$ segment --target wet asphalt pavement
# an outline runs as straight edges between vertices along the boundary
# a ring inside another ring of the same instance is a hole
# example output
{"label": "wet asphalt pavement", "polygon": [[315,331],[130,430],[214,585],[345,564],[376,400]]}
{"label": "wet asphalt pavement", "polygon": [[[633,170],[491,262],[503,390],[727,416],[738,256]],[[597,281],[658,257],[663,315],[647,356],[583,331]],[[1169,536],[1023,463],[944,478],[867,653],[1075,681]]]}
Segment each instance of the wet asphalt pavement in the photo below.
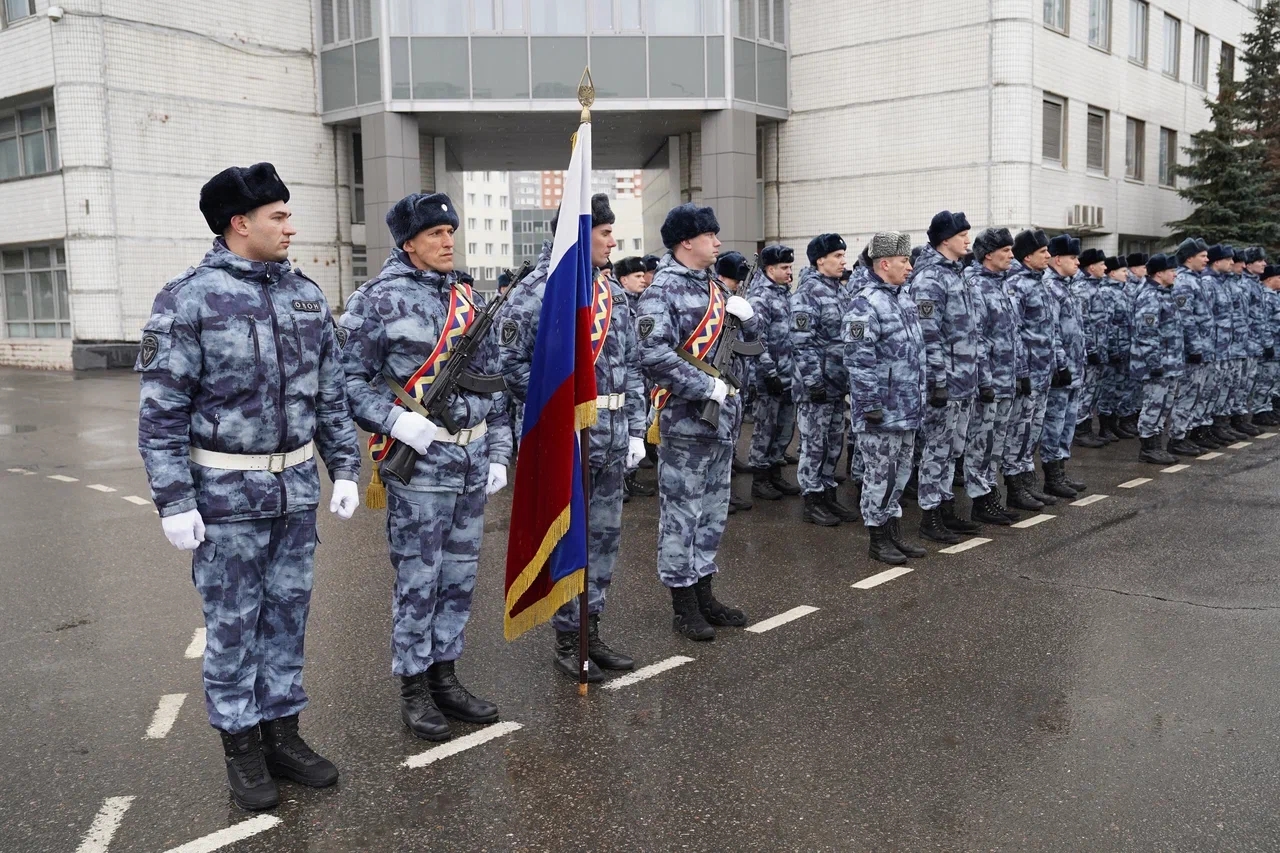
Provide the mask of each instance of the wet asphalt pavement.
{"label": "wet asphalt pavement", "polygon": [[[622,554],[603,625],[604,636],[648,665],[679,655],[694,659],[647,680],[582,698],[552,667],[548,627],[508,644],[501,637],[501,593],[509,491],[490,504],[475,607],[459,672],[473,692],[495,700],[519,729],[421,767],[402,764],[431,748],[401,727],[388,647],[390,583],[382,513],[361,509],[349,523],[323,512],[307,652],[305,735],[342,768],[338,787],[318,792],[286,783],[271,827],[229,804],[218,741],[204,714],[199,663],[185,654],[201,621],[188,558],[166,544],[149,500],[136,443],[136,380],[130,373],[61,374],[0,370],[0,712],[7,723],[0,747],[0,851],[163,851],[229,828],[249,836],[220,849],[235,851],[888,851],[1274,851],[1280,848],[1280,713],[1278,709],[1280,438],[1263,440],[1172,474],[1136,462],[1136,441],[1080,452],[1069,469],[1105,500],[1046,510],[1055,517],[1028,529],[986,531],[987,545],[911,562],[912,572],[866,590],[851,585],[888,568],[868,561],[860,523],[829,530],[801,524],[798,497],[731,518],[716,590],[757,622],[803,605],[819,609],[761,634],[723,628],[714,644],[681,641],[670,628],[669,599],[655,577],[656,499],[634,499],[625,510]],[[146,738],[162,696],[187,694],[164,737]],[[119,825],[107,847],[94,816],[114,808]],[[913,533],[919,511],[909,505],[904,528]]]}

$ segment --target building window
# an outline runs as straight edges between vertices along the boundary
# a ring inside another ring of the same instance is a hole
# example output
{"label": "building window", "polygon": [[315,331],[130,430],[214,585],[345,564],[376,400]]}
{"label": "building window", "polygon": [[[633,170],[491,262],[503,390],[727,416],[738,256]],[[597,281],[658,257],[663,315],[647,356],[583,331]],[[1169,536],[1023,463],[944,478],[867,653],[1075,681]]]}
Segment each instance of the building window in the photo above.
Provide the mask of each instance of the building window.
{"label": "building window", "polygon": [[1046,162],[1052,162],[1065,166],[1066,158],[1065,142],[1066,116],[1066,100],[1046,93],[1043,102],[1043,121],[1042,159]]}
{"label": "building window", "polygon": [[356,224],[363,224],[365,220],[365,202],[362,139],[361,132],[352,132],[350,135],[352,163],[352,178],[351,223]]}
{"label": "building window", "polygon": [[1178,79],[1180,72],[1180,42],[1181,24],[1180,20],[1165,13],[1164,20],[1164,51],[1162,72],[1174,79]]}
{"label": "building window", "polygon": [[494,252],[493,248],[494,244],[492,243],[485,243],[485,255],[492,255]]}
{"label": "building window", "polygon": [[1148,59],[1149,6],[1146,0],[1130,0],[1129,60],[1146,67]]}
{"label": "building window", "polygon": [[1208,83],[1210,44],[1210,38],[1208,34],[1197,29],[1194,33],[1193,76],[1193,84],[1203,89],[1207,89]]}
{"label": "building window", "polygon": [[484,221],[484,229],[488,231],[493,230],[493,218],[486,218]]}
{"label": "building window", "polygon": [[353,244],[352,249],[352,274],[353,290],[359,287],[368,280],[367,247]]}
{"label": "building window", "polygon": [[499,221],[500,225],[500,230],[503,232],[508,232],[509,222],[507,219],[502,219]]}
{"label": "building window", "polygon": [[509,244],[503,242],[500,246],[500,254],[505,255],[509,254]]}
{"label": "building window", "polygon": [[1159,168],[1159,185],[1172,188],[1176,186],[1176,180],[1174,172],[1177,161],[1177,131],[1166,128],[1161,128],[1160,133]]}
{"label": "building window", "polygon": [[4,5],[4,15],[3,19],[0,23],[7,25],[24,18],[31,16],[35,14],[35,0],[5,0]]}
{"label": "building window", "polygon": [[0,180],[37,175],[58,170],[60,166],[54,106],[50,103],[0,112]]}
{"label": "building window", "polygon": [[1224,41],[1221,45],[1219,74],[1221,75],[1222,79],[1229,83],[1234,82],[1235,56],[1235,48]]}
{"label": "building window", "polygon": [[477,219],[473,217],[469,217],[467,220],[467,225],[468,229],[475,229],[477,226]]}
{"label": "building window", "polygon": [[641,238],[632,238],[632,245],[633,251],[641,251],[642,242]]}
{"label": "building window", "polygon": [[[321,0],[321,26],[322,43],[326,46],[353,40],[361,40],[373,37],[373,0]],[[8,4],[15,0],[6,0]]]}
{"label": "building window", "polygon": [[467,248],[468,254],[475,254],[479,251],[477,248],[478,244],[474,242],[467,243]]}
{"label": "building window", "polygon": [[474,0],[475,28],[478,31],[507,32],[520,32],[524,30],[524,7],[523,0]]}
{"label": "building window", "polygon": [[1126,178],[1135,181],[1142,181],[1144,177],[1145,139],[1145,123],[1129,117],[1126,122]]}
{"label": "building window", "polygon": [[1109,111],[1089,106],[1087,120],[1087,170],[1103,175],[1107,175],[1107,156],[1109,145]]}
{"label": "building window", "polygon": [[1043,0],[1044,4],[1043,18],[1045,25],[1063,33],[1067,33],[1068,9],[1068,0]]}
{"label": "building window", "polygon": [[467,204],[476,204],[476,193],[467,193]]}
{"label": "building window", "polygon": [[1111,43],[1111,0],[1090,0],[1089,37],[1089,45],[1105,51],[1110,51]]}
{"label": "building window", "polygon": [[3,277],[5,329],[9,338],[71,338],[71,330],[65,252],[61,244],[0,250],[0,273]]}
{"label": "building window", "polygon": [[490,194],[484,194],[484,206],[489,207],[493,206],[493,196]]}

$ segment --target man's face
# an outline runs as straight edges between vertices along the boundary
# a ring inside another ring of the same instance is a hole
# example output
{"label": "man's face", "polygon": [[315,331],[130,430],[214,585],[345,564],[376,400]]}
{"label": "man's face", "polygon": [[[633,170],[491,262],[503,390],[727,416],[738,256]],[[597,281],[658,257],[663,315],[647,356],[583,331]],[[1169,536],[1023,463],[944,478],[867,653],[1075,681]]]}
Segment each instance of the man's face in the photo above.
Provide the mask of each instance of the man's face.
{"label": "man's face", "polygon": [[1093,278],[1101,278],[1105,273],[1105,261],[1100,261],[1090,265],[1084,269],[1085,274]]}
{"label": "man's face", "polygon": [[639,294],[643,292],[648,285],[645,280],[645,272],[635,272],[619,278],[619,284],[628,292],[634,294]]}
{"label": "man's face", "polygon": [[966,230],[955,235],[939,244],[939,251],[945,256],[955,258],[961,258],[970,251],[970,232]]}
{"label": "man's face", "polygon": [[1212,263],[1212,270],[1219,273],[1223,273],[1228,272],[1231,268],[1233,263],[1231,259],[1224,258]]}
{"label": "man's face", "polygon": [[721,275],[720,280],[730,292],[737,293],[740,287],[740,283],[738,280]]}
{"label": "man's face", "polygon": [[1034,252],[1026,256],[1023,260],[1023,264],[1030,269],[1037,272],[1041,272],[1048,267],[1049,259],[1049,252],[1047,247],[1041,247]]}
{"label": "man's face", "polygon": [[1280,291],[1280,276],[1274,276],[1264,280],[1263,283],[1268,289],[1275,291]]}
{"label": "man's face", "polygon": [[647,288],[652,282],[654,275],[653,271],[646,270],[643,274],[644,278],[644,286]]}
{"label": "man's face", "polygon": [[817,260],[816,265],[819,273],[825,276],[833,278],[839,278],[844,270],[846,251],[842,249],[831,253]]}
{"label": "man's face", "polygon": [[592,262],[594,267],[601,268],[609,261],[612,249],[616,247],[617,243],[613,236],[613,224],[603,224],[592,228]]}
{"label": "man's face", "polygon": [[1261,275],[1265,268],[1266,264],[1266,260],[1259,260],[1246,265],[1246,269],[1251,273],[1255,275]]}
{"label": "man's face", "polygon": [[897,286],[901,285],[906,281],[912,270],[909,258],[905,256],[895,256],[887,258],[883,258],[875,260],[875,268],[881,279],[889,284]]}
{"label": "man's face", "polygon": [[1185,263],[1185,266],[1192,271],[1199,272],[1204,270],[1208,263],[1208,256],[1207,251],[1196,254],[1188,258]]}
{"label": "man's face", "polygon": [[1167,287],[1172,286],[1176,278],[1176,270],[1164,270],[1155,274],[1152,278],[1158,284],[1163,287]]}
{"label": "man's face", "polygon": [[1126,268],[1119,268],[1121,269],[1114,270],[1107,274],[1111,280],[1121,283],[1127,282],[1128,277],[1128,273]]}
{"label": "man's face", "polygon": [[1142,278],[1147,276],[1147,269],[1145,265],[1141,265],[1139,266],[1133,266],[1129,268],[1129,273],[1135,277]]}
{"label": "man's face", "polygon": [[287,260],[291,239],[297,232],[291,223],[291,211],[285,202],[277,201],[257,208],[245,214],[232,217],[227,237],[237,246],[232,250],[249,260],[278,263]]}
{"label": "man's face", "polygon": [[715,233],[707,232],[688,240],[681,241],[679,246],[683,248],[684,260],[685,265],[692,269],[700,270],[709,268],[716,260],[721,243]]}
{"label": "man's face", "polygon": [[768,266],[765,270],[766,276],[775,283],[780,284],[791,284],[793,277],[793,263],[783,263]]}
{"label": "man's face", "polygon": [[1231,266],[1231,270],[1235,275],[1239,275],[1243,273],[1245,269],[1245,264],[1241,261],[1234,261]]}
{"label": "man's face", "polygon": [[1013,260],[1013,252],[1012,247],[1001,247],[990,252],[984,257],[983,264],[988,270],[995,272],[1003,272],[1009,269]]}
{"label": "man's face", "polygon": [[403,248],[418,269],[431,270],[441,273],[451,272],[454,267],[453,247],[454,243],[454,229],[452,225],[442,224],[421,232],[404,243]]}
{"label": "man's face", "polygon": [[1079,260],[1077,255],[1059,255],[1061,256],[1051,257],[1049,263],[1058,274],[1064,277],[1069,278],[1077,273],[1079,269]]}

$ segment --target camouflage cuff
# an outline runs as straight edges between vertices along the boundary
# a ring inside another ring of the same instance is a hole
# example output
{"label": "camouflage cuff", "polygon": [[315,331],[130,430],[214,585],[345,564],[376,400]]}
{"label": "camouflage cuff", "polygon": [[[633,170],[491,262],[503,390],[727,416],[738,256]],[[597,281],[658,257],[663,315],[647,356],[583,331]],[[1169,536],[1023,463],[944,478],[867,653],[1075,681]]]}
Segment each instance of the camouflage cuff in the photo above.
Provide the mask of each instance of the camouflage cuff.
{"label": "camouflage cuff", "polygon": [[359,468],[353,469],[343,469],[330,472],[330,479],[335,482],[339,480],[346,480],[355,482],[359,482]]}
{"label": "camouflage cuff", "polygon": [[193,510],[197,509],[197,502],[195,496],[182,499],[182,500],[159,507],[158,509],[160,517],[169,517]]}
{"label": "camouflage cuff", "polygon": [[393,404],[384,418],[381,425],[385,428],[382,435],[390,435],[394,424],[401,414],[408,411],[397,404]]}

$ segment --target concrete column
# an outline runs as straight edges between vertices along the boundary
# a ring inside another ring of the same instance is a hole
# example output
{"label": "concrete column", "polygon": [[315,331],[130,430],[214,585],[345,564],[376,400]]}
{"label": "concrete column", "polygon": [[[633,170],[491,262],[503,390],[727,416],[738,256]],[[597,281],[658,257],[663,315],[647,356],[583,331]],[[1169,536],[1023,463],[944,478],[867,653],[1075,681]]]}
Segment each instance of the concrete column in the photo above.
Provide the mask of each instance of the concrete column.
{"label": "concrete column", "polygon": [[371,272],[379,268],[392,249],[390,234],[385,225],[386,213],[396,201],[411,193],[422,191],[419,129],[416,115],[383,111],[361,118],[365,189],[366,247]]}
{"label": "concrete column", "polygon": [[668,211],[680,203],[680,190],[682,183],[680,164],[680,136],[676,135],[667,138],[666,142],[643,167],[644,188],[642,198],[642,209],[644,251],[661,254],[662,248],[660,230]]}
{"label": "concrete column", "polygon": [[701,121],[702,203],[714,208],[721,227],[720,238],[725,247],[722,251],[736,250],[751,258],[761,237],[756,175],[756,118],[753,113],[737,110],[722,110],[705,114]]}

